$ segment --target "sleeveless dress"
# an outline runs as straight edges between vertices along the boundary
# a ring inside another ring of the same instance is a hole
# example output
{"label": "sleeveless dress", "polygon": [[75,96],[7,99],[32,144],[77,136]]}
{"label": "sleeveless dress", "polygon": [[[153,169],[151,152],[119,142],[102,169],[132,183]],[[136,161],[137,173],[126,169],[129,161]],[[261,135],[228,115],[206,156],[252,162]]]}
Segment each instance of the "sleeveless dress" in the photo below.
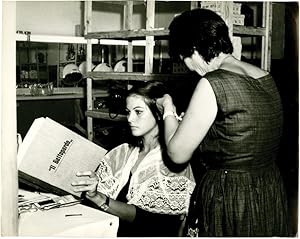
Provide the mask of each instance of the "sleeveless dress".
{"label": "sleeveless dress", "polygon": [[188,236],[288,236],[287,200],[283,183],[279,170],[275,163],[280,142],[283,121],[281,101],[273,78],[269,74],[258,79],[228,71],[220,69],[204,75],[210,83],[216,96],[218,111],[215,121],[205,137],[199,147],[201,159],[207,167],[207,171],[194,191],[190,207],[188,222]]}

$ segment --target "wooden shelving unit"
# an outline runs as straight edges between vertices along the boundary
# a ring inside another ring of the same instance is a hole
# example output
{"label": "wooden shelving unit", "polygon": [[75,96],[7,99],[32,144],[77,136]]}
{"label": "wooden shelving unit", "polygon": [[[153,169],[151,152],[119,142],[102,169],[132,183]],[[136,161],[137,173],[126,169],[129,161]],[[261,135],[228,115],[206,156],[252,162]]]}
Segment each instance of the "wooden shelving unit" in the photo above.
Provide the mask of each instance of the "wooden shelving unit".
{"label": "wooden shelving unit", "polygon": [[[92,81],[114,80],[135,81],[166,80],[184,79],[190,76],[182,74],[177,75],[173,74],[153,74],[154,41],[158,39],[166,39],[170,33],[168,29],[154,27],[155,9],[155,0],[141,1],[119,1],[107,2],[111,4],[121,4],[124,8],[125,29],[117,31],[95,32],[91,32],[92,20],[92,0],[85,1],[85,39],[87,39],[87,110],[86,114],[87,118],[87,132],[89,140],[93,140],[93,118],[110,119],[105,112],[99,113],[99,110],[94,111],[93,106]],[[119,39],[128,41],[127,55],[127,59],[128,72],[124,73],[108,72],[91,72],[92,58],[92,51],[91,42],[96,39]],[[232,25],[231,14],[227,15],[227,24],[230,23],[229,28],[231,35],[240,36],[247,36],[262,37],[261,62],[261,67],[270,71],[271,53],[272,9],[272,2],[260,2],[263,4],[262,17],[262,27]],[[132,57],[133,55],[132,40],[143,39],[146,41],[145,50],[145,67],[144,72],[132,72]],[[132,26],[133,4],[145,4],[146,8],[146,29],[133,30]],[[232,13],[232,2],[223,2],[228,9],[227,13]],[[190,1],[190,9],[199,7],[198,1]],[[125,116],[119,116],[123,120]]]}
{"label": "wooden shelving unit", "polygon": [[17,65],[20,67],[18,72],[20,84],[41,83],[48,83],[49,79],[49,72],[47,60],[47,46],[39,43],[32,43],[29,41],[24,42],[17,42]]}
{"label": "wooden shelving unit", "polygon": [[87,40],[88,39],[125,39],[129,40],[146,38],[144,37],[148,36],[156,36],[163,37],[168,36],[170,30],[166,29],[154,29],[150,30],[144,29],[139,29],[137,30],[125,30],[106,32],[97,32],[89,33],[85,36]]}
{"label": "wooden shelving unit", "polygon": [[[128,39],[126,40],[140,39],[144,38],[147,36],[151,36],[163,38],[168,36],[169,35],[169,31],[170,30],[162,28],[164,29],[155,29],[149,30],[145,29],[131,30],[123,30],[107,32],[95,32],[89,33],[84,37],[87,39]],[[246,26],[234,25],[233,28],[233,33],[239,35],[265,36],[266,34],[267,29],[263,27],[256,27]]]}
{"label": "wooden shelving unit", "polygon": [[[30,92],[29,88],[18,88],[16,89],[17,101],[35,100],[39,100],[70,99],[85,99],[86,95],[85,88],[81,87],[60,87],[56,88],[56,86],[53,90],[53,94],[51,95],[38,95],[32,96]],[[105,90],[97,89],[93,89],[93,96],[96,97],[107,97],[109,93]]]}
{"label": "wooden shelving unit", "polygon": [[126,72],[122,73],[116,72],[87,72],[87,77],[91,78],[95,81],[107,80],[111,80],[132,81],[141,81],[162,80],[180,80],[189,79],[191,75],[185,74],[156,74],[136,72]]}

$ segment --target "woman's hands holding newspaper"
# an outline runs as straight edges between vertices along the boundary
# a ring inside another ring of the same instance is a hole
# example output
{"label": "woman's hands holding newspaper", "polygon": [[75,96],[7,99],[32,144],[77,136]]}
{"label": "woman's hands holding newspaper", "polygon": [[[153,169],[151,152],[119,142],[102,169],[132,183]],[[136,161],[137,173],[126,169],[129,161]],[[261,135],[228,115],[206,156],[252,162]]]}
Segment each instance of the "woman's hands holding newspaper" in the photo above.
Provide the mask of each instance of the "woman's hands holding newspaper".
{"label": "woman's hands holding newspaper", "polygon": [[80,171],[76,173],[76,176],[80,179],[77,181],[75,181],[71,183],[73,187],[75,192],[86,192],[86,194],[88,197],[92,197],[96,196],[97,192],[97,187],[99,179],[98,178],[95,172],[89,171]]}
{"label": "woman's hands holding newspaper", "polygon": [[106,196],[103,194],[97,191],[97,187],[99,180],[99,179],[95,172],[89,171],[81,171],[76,173],[76,176],[80,178],[78,179],[80,180],[72,182],[71,184],[73,187],[75,192],[86,192],[85,197],[97,205],[100,206],[104,204],[106,200]]}

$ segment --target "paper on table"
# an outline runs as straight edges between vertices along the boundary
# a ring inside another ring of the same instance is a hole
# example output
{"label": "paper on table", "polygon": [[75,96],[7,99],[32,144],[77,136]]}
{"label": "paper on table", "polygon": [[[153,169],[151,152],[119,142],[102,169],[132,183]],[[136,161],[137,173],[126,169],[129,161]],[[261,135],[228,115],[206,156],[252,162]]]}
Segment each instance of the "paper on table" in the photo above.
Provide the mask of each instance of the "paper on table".
{"label": "paper on table", "polygon": [[[69,207],[52,209],[47,211],[39,211],[31,213],[21,214],[19,221],[19,236],[61,236],[84,237],[84,238],[91,237],[116,237],[119,224],[119,218],[110,214],[79,204],[76,205]],[[66,216],[67,215],[75,215],[73,216]]]}

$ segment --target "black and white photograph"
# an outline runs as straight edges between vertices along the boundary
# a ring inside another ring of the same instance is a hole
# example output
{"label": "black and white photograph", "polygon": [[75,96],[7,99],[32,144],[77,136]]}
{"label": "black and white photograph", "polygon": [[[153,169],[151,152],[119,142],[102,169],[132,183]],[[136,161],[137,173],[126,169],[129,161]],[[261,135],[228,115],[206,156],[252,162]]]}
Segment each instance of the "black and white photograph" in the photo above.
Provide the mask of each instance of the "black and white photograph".
{"label": "black and white photograph", "polygon": [[101,0],[30,0],[3,0],[0,5],[2,10],[1,33],[0,136],[1,188],[0,227],[1,237],[63,237],[86,238],[144,237],[298,237],[299,153],[299,1],[253,1]]}

